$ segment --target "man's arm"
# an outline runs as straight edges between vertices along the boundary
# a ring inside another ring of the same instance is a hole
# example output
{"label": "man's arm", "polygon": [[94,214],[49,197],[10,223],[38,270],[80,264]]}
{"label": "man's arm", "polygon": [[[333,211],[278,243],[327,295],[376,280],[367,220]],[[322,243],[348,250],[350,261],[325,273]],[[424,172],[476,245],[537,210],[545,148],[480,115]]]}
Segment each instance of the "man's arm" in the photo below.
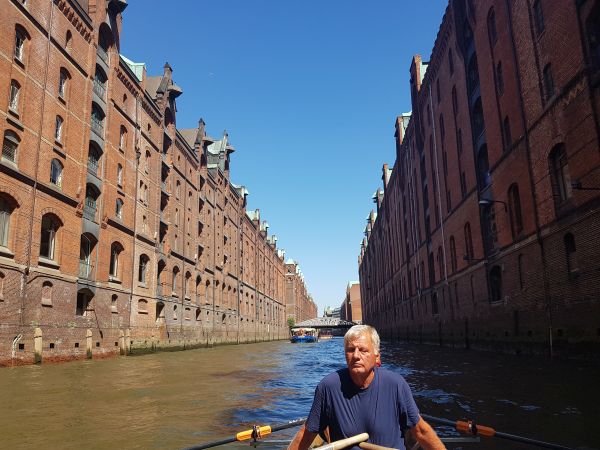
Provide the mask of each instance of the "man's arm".
{"label": "man's arm", "polygon": [[416,426],[412,429],[413,435],[417,441],[424,450],[442,450],[446,449],[446,448],[439,438],[436,433],[431,426],[420,417],[420,419]]}
{"label": "man's arm", "polygon": [[310,446],[314,439],[316,438],[317,434],[309,431],[306,428],[304,424],[299,430],[292,441],[288,447],[288,450],[307,450]]}

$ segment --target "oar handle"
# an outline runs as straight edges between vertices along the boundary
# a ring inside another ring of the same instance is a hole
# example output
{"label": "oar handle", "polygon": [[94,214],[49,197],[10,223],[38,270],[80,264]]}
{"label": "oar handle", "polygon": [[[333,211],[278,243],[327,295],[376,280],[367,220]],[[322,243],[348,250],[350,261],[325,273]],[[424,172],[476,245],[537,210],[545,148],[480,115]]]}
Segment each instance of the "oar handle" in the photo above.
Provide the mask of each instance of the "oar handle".
{"label": "oar handle", "polygon": [[371,443],[367,442],[359,442],[359,447],[366,450],[396,450],[398,449],[387,447],[386,447]]}
{"label": "oar handle", "polygon": [[336,441],[317,448],[316,450],[337,450],[345,448],[359,443],[367,440],[369,437],[368,433],[363,433],[354,436]]}

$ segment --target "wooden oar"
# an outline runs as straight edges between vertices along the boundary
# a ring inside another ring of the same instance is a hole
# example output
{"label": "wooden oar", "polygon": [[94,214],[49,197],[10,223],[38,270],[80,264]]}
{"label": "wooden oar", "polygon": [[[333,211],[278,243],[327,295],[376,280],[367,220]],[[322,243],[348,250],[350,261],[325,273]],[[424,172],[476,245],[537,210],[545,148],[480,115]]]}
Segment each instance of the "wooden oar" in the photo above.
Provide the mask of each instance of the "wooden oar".
{"label": "wooden oar", "polygon": [[343,439],[318,447],[313,450],[337,450],[345,448],[359,443],[367,440],[369,437],[368,433],[363,433],[347,438]]}
{"label": "wooden oar", "polygon": [[360,448],[367,450],[397,450],[397,449],[386,447],[371,443],[367,442],[361,442],[359,445]]}
{"label": "wooden oar", "polygon": [[544,448],[548,448],[558,450],[575,450],[575,449],[557,444],[550,443],[539,440],[497,431],[491,427],[477,424],[473,421],[452,421],[447,419],[439,418],[425,414],[421,414],[422,417],[428,421],[453,426],[460,432],[476,436],[495,437],[522,443],[533,445]]}
{"label": "wooden oar", "polygon": [[305,423],[306,419],[297,419],[284,423],[271,426],[268,425],[264,426],[256,426],[251,429],[237,433],[235,437],[218,440],[185,448],[184,450],[199,450],[206,449],[238,441],[246,440],[254,438],[259,439],[273,432],[301,425]]}

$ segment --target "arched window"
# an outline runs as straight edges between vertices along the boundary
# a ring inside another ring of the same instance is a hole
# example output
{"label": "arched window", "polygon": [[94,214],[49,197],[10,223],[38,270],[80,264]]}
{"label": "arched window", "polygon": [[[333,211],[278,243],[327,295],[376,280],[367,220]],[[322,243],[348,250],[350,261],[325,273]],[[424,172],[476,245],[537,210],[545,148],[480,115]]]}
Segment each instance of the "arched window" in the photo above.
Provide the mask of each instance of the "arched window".
{"label": "arched window", "polygon": [[164,322],[165,315],[164,304],[163,302],[157,302],[156,305],[156,323],[160,323]]}
{"label": "arched window", "polygon": [[452,103],[453,113],[455,116],[458,112],[458,104],[457,97],[456,88],[457,87],[453,86],[451,95],[452,99]]}
{"label": "arched window", "polygon": [[491,8],[488,14],[487,25],[488,23],[488,34],[490,42],[491,47],[492,46],[496,43],[498,35],[497,36],[496,20],[495,15],[494,8]]}
{"label": "arched window", "polygon": [[67,98],[66,97],[66,93],[68,80],[70,76],[68,72],[65,68],[61,68],[59,74],[59,79],[57,92],[59,97],[63,99]]}
{"label": "arched window", "polygon": [[15,29],[15,37],[14,56],[19,62],[24,63],[25,61],[25,44],[29,37],[26,31],[21,26],[17,25]]}
{"label": "arched window", "polygon": [[45,214],[42,218],[41,224],[40,243],[40,257],[45,258],[50,260],[54,260],[56,256],[55,247],[56,249],[56,239],[58,230],[61,224],[57,217],[51,214]]}
{"label": "arched window", "polygon": [[172,276],[172,292],[175,293],[176,293],[177,285],[177,277],[180,270],[179,269],[176,265],[173,269]]}
{"label": "arched window", "polygon": [[551,64],[547,64],[543,70],[543,80],[544,96],[544,100],[547,101],[553,97],[555,92],[555,88],[554,84],[552,68]]}
{"label": "arched window", "polygon": [[58,142],[62,142],[63,132],[63,118],[57,114],[55,124],[55,140]]}
{"label": "arched window", "polygon": [[113,294],[111,298],[111,313],[114,314],[118,314],[118,296],[117,294]]}
{"label": "arched window", "polygon": [[151,158],[151,154],[149,150],[146,150],[145,155],[145,163],[144,165],[146,174],[147,173],[149,173],[150,169]]}
{"label": "arched window", "polygon": [[67,30],[65,38],[65,43],[64,47],[67,52],[69,52],[71,51],[72,43],[72,34],[70,30]]}
{"label": "arched window", "polygon": [[571,196],[570,178],[566,151],[564,144],[558,144],[551,151],[548,158],[555,205],[557,208]]}
{"label": "arched window", "polygon": [[93,90],[95,94],[99,97],[104,100],[106,91],[106,87],[107,77],[102,69],[97,66],[96,68],[93,85]]}
{"label": "arched window", "polygon": [[105,116],[100,107],[95,104],[92,105],[91,118],[91,126],[92,130],[102,138],[103,138],[104,134],[104,120]]}
{"label": "arched window", "polygon": [[567,266],[567,271],[570,276],[576,275],[579,269],[577,258],[577,250],[574,235],[571,233],[566,233],[564,237],[565,254]]}
{"label": "arched window", "polygon": [[83,233],[80,238],[80,250],[79,273],[79,278],[92,279],[93,273],[93,258],[92,254],[97,243],[96,237],[88,233]]}
{"label": "arched window", "polygon": [[0,247],[9,248],[9,241],[10,223],[11,215],[14,209],[14,205],[4,196],[0,196]]}
{"label": "arched window", "polygon": [[503,131],[504,149],[507,150],[511,148],[512,144],[512,137],[509,119],[507,115],[504,119],[503,124]]}
{"label": "arched window", "polygon": [[142,254],[139,258],[139,259],[138,282],[146,284],[147,274],[147,270],[149,259],[148,255]]}
{"label": "arched window", "polygon": [[6,130],[4,134],[3,144],[2,151],[2,159],[15,163],[17,158],[18,150],[20,139],[17,134],[10,130]]}
{"label": "arched window", "polygon": [[523,229],[523,223],[519,192],[518,185],[515,183],[510,186],[508,191],[509,209],[509,217],[511,226],[511,230],[513,239],[515,239],[522,233]]}
{"label": "arched window", "polygon": [[451,268],[453,273],[456,272],[457,268],[457,262],[456,245],[454,236],[450,236],[450,246],[451,264]]}
{"label": "arched window", "polygon": [[41,298],[41,303],[43,306],[47,306],[51,307],[52,305],[52,298],[53,284],[49,281],[44,281],[42,285]]}
{"label": "arched window", "polygon": [[503,74],[502,63],[500,62],[499,61],[496,67],[496,83],[498,95],[502,95],[504,91],[504,83]]}
{"label": "arched window", "polygon": [[490,275],[489,274],[490,280],[491,302],[497,302],[503,300],[502,289],[502,280],[501,269],[498,265],[491,268]]}
{"label": "arched window", "polygon": [[51,183],[59,187],[63,186],[62,185],[62,178],[63,166],[61,162],[57,159],[52,159],[51,163],[50,172],[50,183]]}
{"label": "arched window", "polygon": [[480,190],[484,189],[491,184],[491,178],[489,170],[489,163],[488,156],[487,145],[483,145],[479,150],[477,156],[477,165],[479,176]]}
{"label": "arched window", "polygon": [[125,150],[126,146],[127,134],[127,130],[125,126],[121,126],[120,129],[119,149],[121,150]]}
{"label": "arched window", "polygon": [[96,187],[89,182],[86,186],[86,194],[83,213],[84,218],[92,221],[96,221],[97,201],[100,193]]}
{"label": "arched window", "polygon": [[474,258],[474,254],[472,240],[471,229],[470,224],[471,223],[467,222],[464,227],[465,250],[465,255],[466,259],[470,261]]}
{"label": "arched window", "polygon": [[97,176],[98,168],[101,156],[101,151],[94,145],[90,145],[88,155],[88,160],[87,167],[89,172]]}
{"label": "arched window", "polygon": [[14,112],[18,114],[19,108],[19,97],[21,86],[16,80],[11,80],[9,96],[9,109]]}
{"label": "arched window", "polygon": [[181,184],[179,180],[177,180],[176,183],[176,198],[179,199],[180,195],[181,188]]}
{"label": "arched window", "polygon": [[544,31],[545,27],[544,17],[541,0],[537,0],[533,5],[533,15],[535,30],[538,36]]}
{"label": "arched window", "polygon": [[143,299],[139,299],[141,300],[138,300],[138,313],[141,314],[148,314],[148,312],[147,308],[148,304],[147,300]]}
{"label": "arched window", "polygon": [[123,184],[123,167],[119,162],[117,165],[117,184],[118,186],[122,186]]}
{"label": "arched window", "polygon": [[119,198],[117,198],[116,202],[115,211],[115,215],[118,219],[122,219],[123,217],[123,200]]}
{"label": "arched window", "polygon": [[191,289],[190,288],[192,274],[188,271],[185,275],[185,282],[183,287],[184,291],[184,298],[190,299],[190,293]]}

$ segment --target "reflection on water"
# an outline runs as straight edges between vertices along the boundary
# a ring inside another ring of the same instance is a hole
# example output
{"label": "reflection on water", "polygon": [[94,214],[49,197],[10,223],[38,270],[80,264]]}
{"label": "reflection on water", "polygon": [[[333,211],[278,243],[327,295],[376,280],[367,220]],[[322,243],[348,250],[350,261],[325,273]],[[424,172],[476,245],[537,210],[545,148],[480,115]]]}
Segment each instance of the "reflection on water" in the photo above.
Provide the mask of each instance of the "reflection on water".
{"label": "reflection on water", "polygon": [[[310,407],[315,385],[326,374],[344,366],[342,340],[338,338],[314,344],[295,344],[280,342],[221,347],[98,361],[84,361],[65,364],[7,368],[0,370],[0,447],[14,449],[36,448],[65,449],[173,449],[230,436],[254,424],[275,424],[306,416]],[[452,419],[473,418],[498,430],[573,446],[600,447],[600,432],[597,428],[600,369],[573,363],[556,363],[512,356],[403,344],[383,345],[382,357],[384,365],[402,374],[412,386],[420,409],[430,415]],[[479,444],[464,444],[464,448],[528,448],[508,442],[489,439]],[[296,430],[286,430],[273,434],[272,439],[282,440],[290,437]],[[455,434],[448,427],[436,428],[444,435]],[[281,441],[270,448],[282,448]]]}

